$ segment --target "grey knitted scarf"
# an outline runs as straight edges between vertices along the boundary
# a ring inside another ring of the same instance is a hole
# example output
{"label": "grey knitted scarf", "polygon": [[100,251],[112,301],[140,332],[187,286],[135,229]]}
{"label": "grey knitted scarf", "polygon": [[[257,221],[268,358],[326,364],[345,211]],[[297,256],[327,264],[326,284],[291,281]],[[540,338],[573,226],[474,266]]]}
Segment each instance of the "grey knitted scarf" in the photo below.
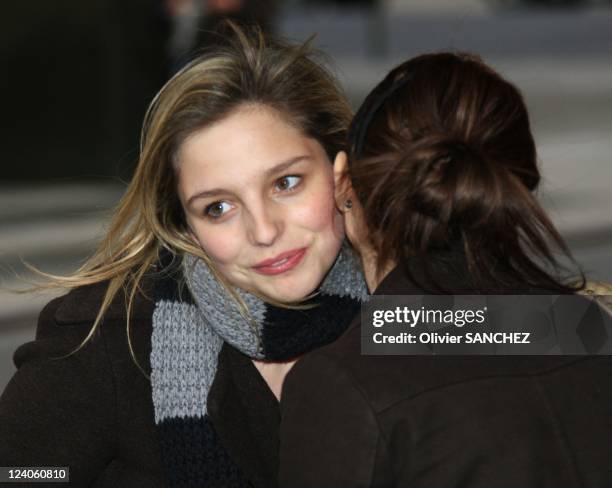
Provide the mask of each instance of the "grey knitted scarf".
{"label": "grey knitted scarf", "polygon": [[274,306],[249,293],[238,290],[239,295],[247,306],[252,319],[247,319],[236,303],[214,277],[206,264],[193,256],[185,256],[181,263],[161,262],[164,271],[155,286],[151,362],[151,378],[154,409],[169,486],[243,487],[248,484],[227,452],[223,448],[207,415],[207,397],[217,371],[218,355],[225,341],[251,358],[278,361],[290,359],[335,340],[346,328],[359,310],[361,302],[367,298],[367,288],[359,265],[351,249],[345,244],[315,296],[306,303],[314,306],[304,309],[290,309]]}

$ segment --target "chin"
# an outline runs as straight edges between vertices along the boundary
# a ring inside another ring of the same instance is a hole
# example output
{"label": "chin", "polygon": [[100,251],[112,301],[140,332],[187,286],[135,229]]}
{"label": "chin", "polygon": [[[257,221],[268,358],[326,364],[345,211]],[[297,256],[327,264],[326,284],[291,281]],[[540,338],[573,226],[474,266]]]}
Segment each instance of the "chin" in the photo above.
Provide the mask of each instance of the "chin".
{"label": "chin", "polygon": [[309,295],[316,289],[316,286],[305,288],[307,287],[299,286],[301,287],[291,288],[285,287],[281,290],[276,290],[268,295],[271,298],[276,301],[283,303],[287,303],[300,302]]}
{"label": "chin", "polygon": [[312,277],[292,277],[291,279],[285,280],[281,280],[266,291],[262,290],[266,296],[276,301],[283,303],[299,302],[311,294],[317,287],[322,279],[318,281]]}

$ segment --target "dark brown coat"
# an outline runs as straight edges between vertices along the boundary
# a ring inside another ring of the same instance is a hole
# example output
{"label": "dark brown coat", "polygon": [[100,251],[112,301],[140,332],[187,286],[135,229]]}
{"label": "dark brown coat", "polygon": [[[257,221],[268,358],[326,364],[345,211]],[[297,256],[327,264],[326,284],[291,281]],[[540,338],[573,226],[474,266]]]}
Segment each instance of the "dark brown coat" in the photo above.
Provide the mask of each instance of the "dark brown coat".
{"label": "dark brown coat", "polygon": [[[123,298],[115,300],[100,327],[100,331],[83,350],[66,359],[50,360],[76,348],[89,331],[105,290],[105,284],[80,288],[50,302],[40,314],[35,340],[20,347],[13,356],[17,371],[0,398],[0,466],[69,466],[71,486],[120,487],[161,487],[165,484],[160,450],[154,418],[150,383],[131,360],[127,342]],[[230,347],[224,347],[220,355],[218,373],[208,398],[208,413],[225,446],[254,486],[275,487],[279,414],[277,401],[249,359]],[[147,374],[151,372],[150,361],[153,303],[140,296],[135,305],[131,334],[135,354]]]}
{"label": "dark brown coat", "polygon": [[[281,404],[281,438],[279,483],[282,488],[427,487],[512,488],[573,487],[612,488],[612,360],[610,356],[539,357],[361,356],[361,325],[357,319],[339,340],[308,355],[297,363],[286,378]],[[424,293],[405,277],[401,269],[395,269],[383,282],[375,294],[395,295]],[[456,289],[463,289],[461,274],[443,276],[443,284]]]}

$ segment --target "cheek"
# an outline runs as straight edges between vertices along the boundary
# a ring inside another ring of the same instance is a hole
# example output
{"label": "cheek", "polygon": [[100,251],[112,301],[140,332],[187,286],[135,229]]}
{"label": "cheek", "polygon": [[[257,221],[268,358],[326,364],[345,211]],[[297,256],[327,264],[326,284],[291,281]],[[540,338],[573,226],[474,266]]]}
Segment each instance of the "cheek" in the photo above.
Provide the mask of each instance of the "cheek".
{"label": "cheek", "polygon": [[342,238],[344,234],[344,226],[342,217],[335,204],[332,184],[328,184],[318,191],[310,193],[300,206],[295,211],[294,217],[297,224],[314,232],[331,232],[338,238]]}
{"label": "cheek", "polygon": [[239,254],[241,249],[239,233],[230,227],[219,226],[218,228],[212,229],[207,228],[205,233],[201,229],[195,228],[194,231],[200,246],[215,264],[229,266],[235,261]]}

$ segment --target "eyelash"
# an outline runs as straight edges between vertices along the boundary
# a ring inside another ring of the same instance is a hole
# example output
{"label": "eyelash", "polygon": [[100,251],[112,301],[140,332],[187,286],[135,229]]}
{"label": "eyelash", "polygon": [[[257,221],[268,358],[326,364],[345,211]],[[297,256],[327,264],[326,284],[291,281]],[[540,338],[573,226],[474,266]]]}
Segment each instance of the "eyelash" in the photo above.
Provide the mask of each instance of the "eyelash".
{"label": "eyelash", "polygon": [[[277,179],[274,184],[275,188],[280,181],[291,178],[298,178],[298,181],[291,187],[284,190],[278,190],[279,192],[284,193],[289,193],[294,191],[298,189],[301,184],[303,179],[302,175],[293,174],[283,176]],[[204,211],[204,215],[208,218],[212,220],[219,220],[224,217],[225,213],[218,216],[212,216],[211,211],[214,207],[220,205],[228,203],[224,201],[216,201],[205,207]]]}

